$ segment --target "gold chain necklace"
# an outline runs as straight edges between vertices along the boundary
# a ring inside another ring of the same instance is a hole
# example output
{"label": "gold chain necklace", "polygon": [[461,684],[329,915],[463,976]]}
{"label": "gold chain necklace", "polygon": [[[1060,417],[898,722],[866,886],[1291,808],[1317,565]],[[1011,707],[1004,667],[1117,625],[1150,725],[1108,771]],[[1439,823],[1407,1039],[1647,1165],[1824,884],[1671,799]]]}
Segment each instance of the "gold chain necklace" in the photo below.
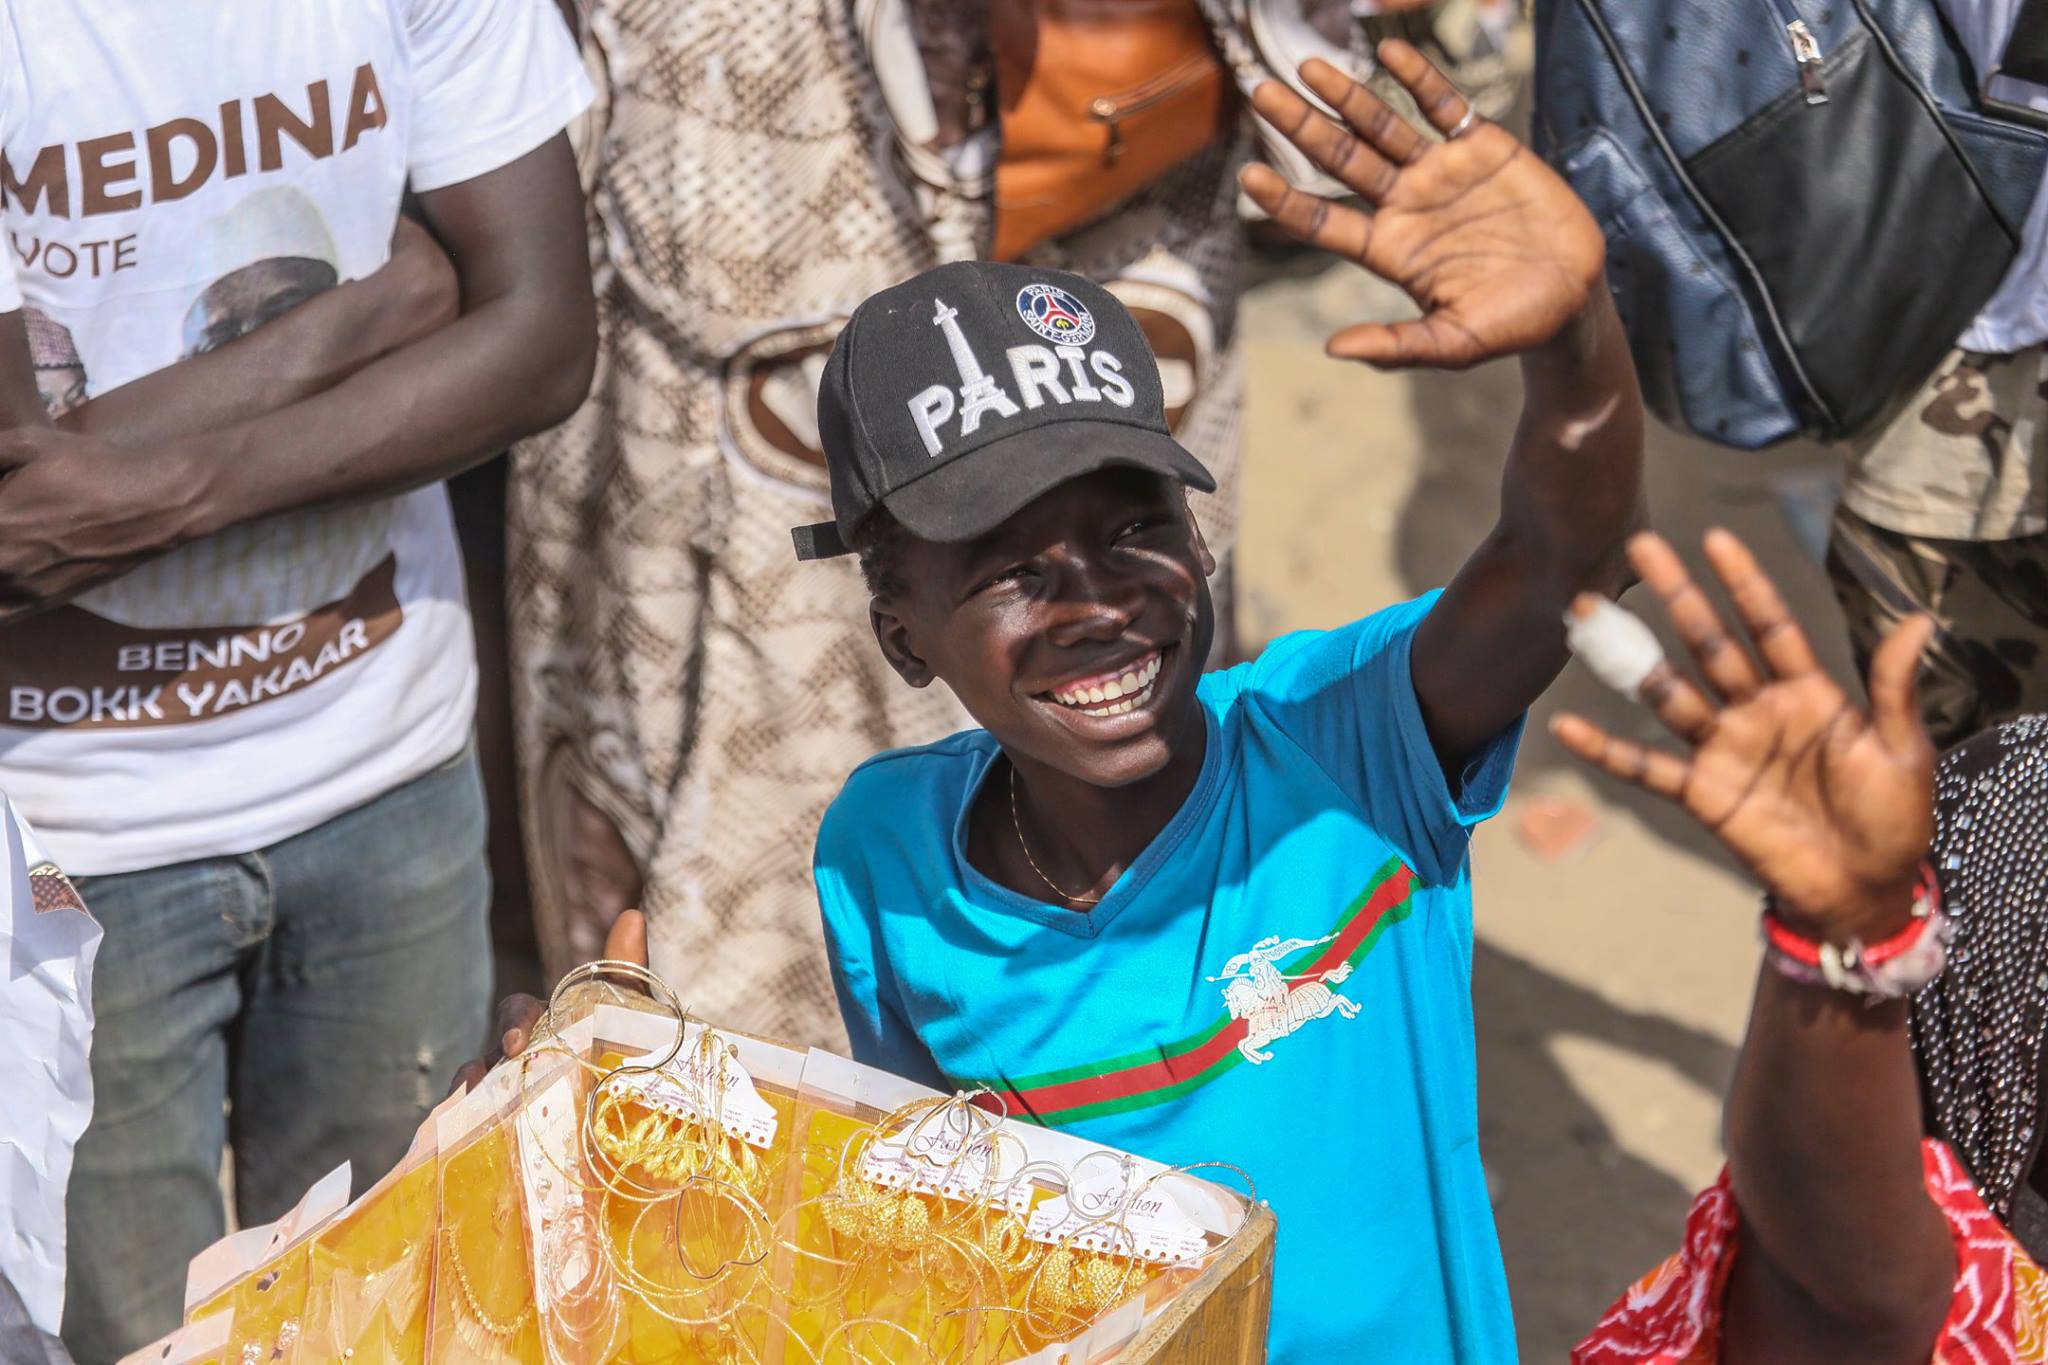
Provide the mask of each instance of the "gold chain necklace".
{"label": "gold chain necklace", "polygon": [[1030,867],[1045,885],[1064,901],[1071,904],[1092,906],[1100,903],[1101,896],[1087,896],[1066,892],[1050,879],[1033,857],[1021,827],[1018,799],[1018,771],[1012,764],[1010,783],[1010,802],[1014,828],[1019,845]]}
{"label": "gold chain necklace", "polygon": [[[454,1228],[444,1224],[442,1230],[445,1256],[454,1273],[460,1295],[459,1310],[466,1311],[467,1318],[489,1336],[503,1340],[512,1338],[523,1328],[534,1308],[532,1301],[527,1301],[509,1321],[492,1317],[483,1307],[464,1267]],[[465,1344],[480,1352],[487,1350],[483,1344],[466,1339],[465,1323],[458,1314],[457,1333],[465,1335]]]}

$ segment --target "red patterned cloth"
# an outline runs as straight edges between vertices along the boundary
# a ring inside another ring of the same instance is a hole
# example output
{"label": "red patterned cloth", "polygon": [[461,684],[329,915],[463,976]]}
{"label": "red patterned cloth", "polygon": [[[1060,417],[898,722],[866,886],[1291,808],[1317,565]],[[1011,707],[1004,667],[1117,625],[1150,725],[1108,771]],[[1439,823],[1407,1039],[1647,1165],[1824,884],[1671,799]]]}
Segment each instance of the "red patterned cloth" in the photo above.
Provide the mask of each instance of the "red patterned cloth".
{"label": "red patterned cloth", "polygon": [[53,864],[44,863],[31,868],[28,873],[33,909],[39,914],[60,910],[75,910],[90,917],[90,912],[67,876]]}
{"label": "red patterned cloth", "polygon": [[[1930,1357],[1931,1365],[2048,1365],[2048,1278],[1978,1198],[1968,1174],[1944,1143],[1928,1139],[1922,1146],[1928,1192],[1947,1218],[1957,1249],[1958,1273],[1949,1314]],[[1626,1291],[1572,1355],[1573,1365],[1713,1365],[1718,1362],[1727,1279],[1735,1257],[1739,1212],[1725,1170],[1716,1184],[1698,1197],[1688,1218],[1682,1249]]]}

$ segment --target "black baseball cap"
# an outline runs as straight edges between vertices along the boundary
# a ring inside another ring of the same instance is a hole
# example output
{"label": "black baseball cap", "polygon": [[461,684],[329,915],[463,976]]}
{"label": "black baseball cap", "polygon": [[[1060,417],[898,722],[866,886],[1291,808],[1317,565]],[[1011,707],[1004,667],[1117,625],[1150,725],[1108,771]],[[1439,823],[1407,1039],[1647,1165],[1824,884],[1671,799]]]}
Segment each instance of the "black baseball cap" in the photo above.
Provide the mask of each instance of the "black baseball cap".
{"label": "black baseball cap", "polygon": [[1060,482],[1107,467],[1128,466],[1155,471],[1206,492],[1214,490],[1214,478],[1168,432],[1156,359],[1134,317],[1107,289],[1071,272],[979,261],[944,264],[862,302],[839,335],[823,371],[818,409],[820,437],[830,477],[835,520],[792,530],[799,559],[849,554],[857,528],[881,506],[922,539],[953,543],[983,535]]}

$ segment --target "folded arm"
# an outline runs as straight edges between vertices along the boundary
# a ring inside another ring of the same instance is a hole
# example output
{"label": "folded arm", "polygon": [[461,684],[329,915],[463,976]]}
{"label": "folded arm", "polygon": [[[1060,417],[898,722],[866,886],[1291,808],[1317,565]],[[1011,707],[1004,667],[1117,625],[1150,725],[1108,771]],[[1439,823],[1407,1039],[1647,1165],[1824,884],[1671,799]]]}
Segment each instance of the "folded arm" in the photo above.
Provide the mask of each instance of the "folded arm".
{"label": "folded arm", "polygon": [[321,292],[264,325],[213,350],[187,358],[55,415],[60,430],[99,437],[129,449],[147,450],[162,443],[228,427],[287,407],[330,389],[378,359],[423,338],[456,319],[460,292],[451,262],[423,227],[401,216],[388,263],[373,274]]}
{"label": "folded arm", "polygon": [[1642,408],[1625,338],[1602,281],[1604,246],[1598,227],[1567,185],[1511,134],[1483,120],[1469,120],[1467,103],[1412,47],[1389,41],[1379,55],[1446,141],[1429,141],[1361,86],[1321,62],[1303,66],[1302,79],[1345,119],[1335,125],[1285,87],[1270,82],[1254,96],[1258,112],[1373,207],[1369,213],[1303,194],[1262,166],[1246,171],[1245,188],[1282,227],[1361,264],[1404,289],[1424,311],[1413,321],[1355,326],[1330,338],[1329,353],[1379,366],[1461,368],[1520,353],[1527,398],[1506,466],[1499,522],[1447,589],[1414,641],[1411,672],[1437,756],[1450,774],[1527,709],[1565,663],[1563,612],[1579,590],[1618,591],[1625,579],[1622,546],[1641,518]]}
{"label": "folded arm", "polygon": [[179,445],[192,458],[204,492],[195,504],[192,531],[204,536],[232,524],[296,507],[389,495],[440,480],[571,414],[587,392],[595,354],[595,326],[581,197],[565,135],[493,173],[420,196],[421,211],[454,259],[461,289],[461,314],[454,322],[301,403]]}
{"label": "folded arm", "polygon": [[423,215],[453,258],[460,287],[460,314],[453,322],[369,363],[332,386],[281,408],[155,444],[142,460],[101,437],[25,428],[0,435],[0,619],[50,606],[166,551],[235,524],[302,507],[387,496],[442,479],[569,415],[586,392],[594,359],[595,329],[581,199],[566,137],[560,136],[497,171],[419,197]]}
{"label": "folded arm", "polygon": [[49,425],[49,416],[36,384],[23,313],[17,309],[0,314],[0,430]]}

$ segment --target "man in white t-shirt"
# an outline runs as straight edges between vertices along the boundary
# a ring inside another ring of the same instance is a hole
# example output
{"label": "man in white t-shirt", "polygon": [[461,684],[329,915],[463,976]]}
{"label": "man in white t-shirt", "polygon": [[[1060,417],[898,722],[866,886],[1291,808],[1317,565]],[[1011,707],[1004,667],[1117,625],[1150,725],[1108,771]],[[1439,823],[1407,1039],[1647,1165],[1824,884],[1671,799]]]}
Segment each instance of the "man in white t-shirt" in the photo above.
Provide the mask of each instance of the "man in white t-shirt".
{"label": "man in white t-shirt", "polygon": [[[233,1145],[240,1217],[268,1220],[343,1158],[368,1182],[389,1164],[480,1037],[490,994],[482,803],[470,743],[476,672],[458,555],[440,479],[567,415],[588,386],[594,329],[581,202],[564,128],[591,97],[578,57],[551,0],[0,0],[0,426],[0,588],[0,783],[78,883],[107,932],[95,982],[97,1115],[77,1148],[65,1340],[83,1365],[112,1360],[176,1324],[186,1260],[224,1230],[216,1173],[224,1141]],[[399,219],[407,195],[447,253]]]}

